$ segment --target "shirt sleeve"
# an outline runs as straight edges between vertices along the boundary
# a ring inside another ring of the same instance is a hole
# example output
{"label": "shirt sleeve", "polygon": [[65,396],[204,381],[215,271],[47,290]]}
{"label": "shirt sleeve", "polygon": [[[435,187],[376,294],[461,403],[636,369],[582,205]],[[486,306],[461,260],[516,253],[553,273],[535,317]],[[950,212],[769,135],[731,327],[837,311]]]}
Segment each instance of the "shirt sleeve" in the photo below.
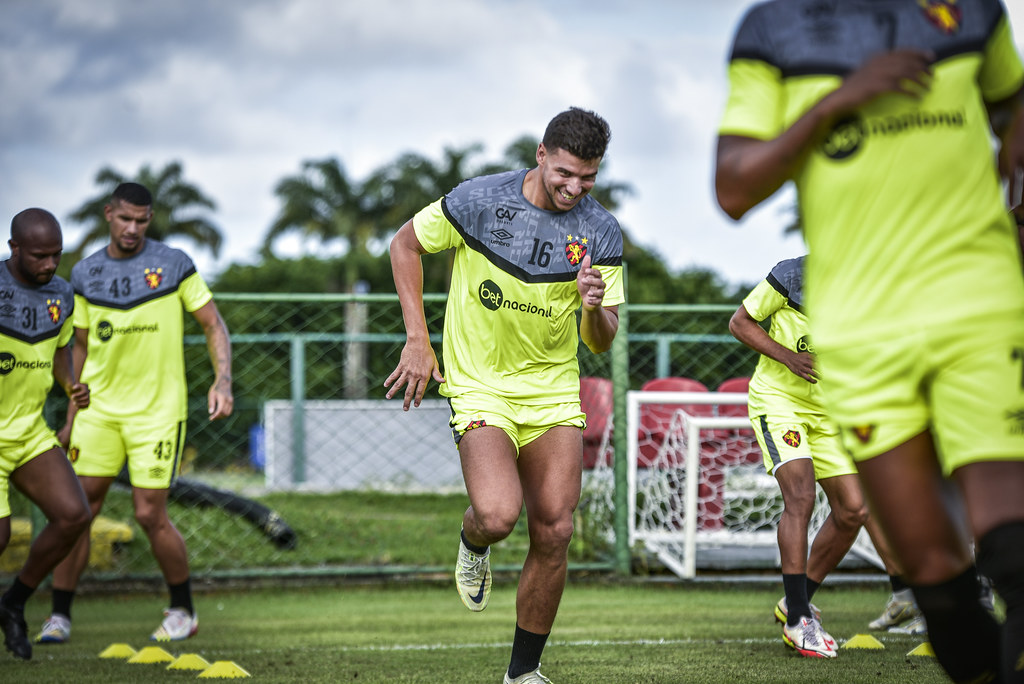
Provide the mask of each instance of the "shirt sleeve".
{"label": "shirt sleeve", "polygon": [[194,312],[213,299],[212,293],[203,279],[198,272],[194,272],[182,281],[179,287],[179,296],[186,311],[190,312]]}
{"label": "shirt sleeve", "polygon": [[1014,43],[1007,15],[1004,11],[985,47],[983,63],[978,75],[978,82],[984,99],[988,102],[998,102],[1014,95],[1024,84],[1024,65]]}
{"label": "shirt sleeve", "polygon": [[747,296],[742,303],[745,309],[755,321],[762,321],[781,309],[787,302],[786,298],[779,292],[766,280],[762,280]]}
{"label": "shirt sleeve", "polygon": [[459,246],[463,241],[461,236],[446,216],[443,206],[443,199],[439,199],[418,212],[413,219],[413,227],[417,238],[423,248],[429,253],[433,253]]}

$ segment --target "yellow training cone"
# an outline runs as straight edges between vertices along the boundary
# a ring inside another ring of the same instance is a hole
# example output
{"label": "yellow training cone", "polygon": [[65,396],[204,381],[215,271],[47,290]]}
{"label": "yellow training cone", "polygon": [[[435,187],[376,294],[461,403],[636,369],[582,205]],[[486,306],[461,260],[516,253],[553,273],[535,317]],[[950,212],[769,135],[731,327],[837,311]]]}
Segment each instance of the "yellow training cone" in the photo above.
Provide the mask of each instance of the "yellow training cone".
{"label": "yellow training cone", "polygon": [[857,634],[846,642],[843,646],[844,649],[885,649],[884,645],[877,639],[873,636],[868,634]]}
{"label": "yellow training cone", "polygon": [[252,675],[232,661],[217,661],[212,665],[197,676],[203,678],[246,678]]}
{"label": "yellow training cone", "polygon": [[176,659],[169,653],[160,647],[156,646],[149,646],[143,648],[126,661],[132,663],[152,663],[171,662]]}
{"label": "yellow training cone", "polygon": [[183,670],[204,671],[210,667],[210,663],[197,654],[182,654],[166,668],[169,670]]}
{"label": "yellow training cone", "polygon": [[129,645],[124,643],[115,643],[110,645],[100,653],[97,656],[101,658],[105,658],[128,659],[136,654],[136,650]]}
{"label": "yellow training cone", "polygon": [[926,641],[916,647],[907,653],[907,656],[918,656],[935,657],[935,653],[930,643]]}

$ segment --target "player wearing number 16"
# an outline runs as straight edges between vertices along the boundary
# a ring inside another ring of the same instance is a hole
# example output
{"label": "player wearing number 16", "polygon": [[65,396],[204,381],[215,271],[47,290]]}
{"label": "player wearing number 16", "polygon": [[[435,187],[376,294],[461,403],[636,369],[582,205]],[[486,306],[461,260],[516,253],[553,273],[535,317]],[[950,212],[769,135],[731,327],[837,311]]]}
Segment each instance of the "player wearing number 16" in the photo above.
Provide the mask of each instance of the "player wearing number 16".
{"label": "player wearing number 16", "polygon": [[[557,115],[549,124],[536,153],[537,167],[467,180],[416,215],[399,230],[391,244],[390,255],[408,337],[397,368],[385,381],[388,399],[404,387],[404,408],[419,404],[432,377],[452,406],[451,426],[460,455],[470,505],[465,513],[456,568],[456,586],[463,603],[475,613],[486,606],[491,587],[489,547],[510,534],[525,503],[528,519],[529,549],[519,582],[516,605],[517,621],[510,663],[503,680],[508,684],[537,684],[550,681],[539,672],[541,652],[553,624],[566,579],[568,547],[573,530],[572,515],[581,493],[583,413],[580,408],[578,350],[579,338],[595,353],[609,349],[618,327],[617,305],[624,301],[621,276],[622,238],[617,220],[589,195],[611,134],[607,123],[594,113],[574,108]],[[444,377],[431,346],[423,309],[421,255],[453,248],[456,252],[443,334]],[[485,674],[466,674],[472,681],[485,681]],[[583,306],[578,333],[576,312]]]}
{"label": "player wearing number 16", "polygon": [[[152,217],[152,196],[144,186],[134,183],[119,184],[105,210],[111,238],[107,246],[74,265],[71,281],[75,295],[73,365],[91,389],[91,406],[78,412],[69,408],[70,439],[69,454],[94,516],[99,513],[110,486],[126,464],[131,482],[135,517],[143,530],[170,591],[170,607],[151,638],[158,641],[184,639],[196,633],[198,621],[191,597],[189,566],[184,539],[167,515],[168,488],[178,473],[185,433],[186,389],[183,348],[183,308],[192,313],[204,331],[216,376],[207,396],[210,420],[230,416],[233,407],[230,342],[226,328],[207,286],[186,254],[145,236]],[[69,556],[53,571],[53,609],[36,641],[58,644],[69,639],[72,597],[89,555],[89,534],[83,534]]]}

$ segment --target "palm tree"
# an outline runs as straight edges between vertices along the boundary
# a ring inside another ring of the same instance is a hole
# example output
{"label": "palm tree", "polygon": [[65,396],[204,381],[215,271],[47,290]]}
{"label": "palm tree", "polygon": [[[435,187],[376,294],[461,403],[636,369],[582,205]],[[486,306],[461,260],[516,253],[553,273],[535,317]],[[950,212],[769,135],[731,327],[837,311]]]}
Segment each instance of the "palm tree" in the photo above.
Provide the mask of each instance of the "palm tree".
{"label": "palm tree", "polygon": [[135,181],[147,187],[153,195],[153,218],[146,235],[160,241],[172,236],[187,236],[199,247],[209,249],[214,257],[218,256],[223,241],[219,228],[201,213],[215,210],[216,204],[196,186],[182,179],[182,163],[173,161],[156,173],[148,164],[142,166],[133,179],[110,167],[104,167],[96,174],[95,183],[103,188],[102,193],[87,201],[70,215],[74,222],[86,224],[87,229],[77,247],[67,255],[73,263],[85,256],[88,246],[98,242],[106,242],[109,238],[109,227],[103,212],[115,188],[122,182]]}

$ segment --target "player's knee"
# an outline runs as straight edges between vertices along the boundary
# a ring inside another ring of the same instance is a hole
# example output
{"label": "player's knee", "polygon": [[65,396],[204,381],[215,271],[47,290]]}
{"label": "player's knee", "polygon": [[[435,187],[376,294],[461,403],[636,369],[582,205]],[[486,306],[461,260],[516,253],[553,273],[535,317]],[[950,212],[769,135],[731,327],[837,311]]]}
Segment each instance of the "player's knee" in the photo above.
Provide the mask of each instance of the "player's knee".
{"label": "player's knee", "polygon": [[980,572],[991,580],[996,590],[1009,608],[1014,607],[1024,609],[1024,520],[1000,525],[983,536],[977,543],[977,565]]}
{"label": "player's knee", "polygon": [[71,511],[60,519],[56,521],[62,531],[64,536],[74,541],[89,528],[93,518],[90,510],[88,506],[83,505]]}
{"label": "player's knee", "polygon": [[791,493],[783,498],[784,507],[783,514],[804,522],[809,522],[815,505],[815,496],[812,490],[810,493],[803,492]]}
{"label": "player's knee", "polygon": [[833,515],[836,523],[839,528],[845,530],[858,530],[868,521],[868,509],[866,505],[861,505],[860,507],[848,508],[844,507],[837,510],[833,510]]}
{"label": "player's knee", "polygon": [[530,536],[532,545],[560,553],[569,547],[574,531],[574,525],[571,515],[530,525]]}
{"label": "player's knee", "polygon": [[474,506],[474,514],[477,528],[480,533],[492,542],[503,540],[509,536],[517,523],[520,511],[502,507],[486,508]]}
{"label": "player's knee", "polygon": [[169,523],[166,510],[154,507],[137,507],[135,510],[135,519],[142,529],[149,535]]}

